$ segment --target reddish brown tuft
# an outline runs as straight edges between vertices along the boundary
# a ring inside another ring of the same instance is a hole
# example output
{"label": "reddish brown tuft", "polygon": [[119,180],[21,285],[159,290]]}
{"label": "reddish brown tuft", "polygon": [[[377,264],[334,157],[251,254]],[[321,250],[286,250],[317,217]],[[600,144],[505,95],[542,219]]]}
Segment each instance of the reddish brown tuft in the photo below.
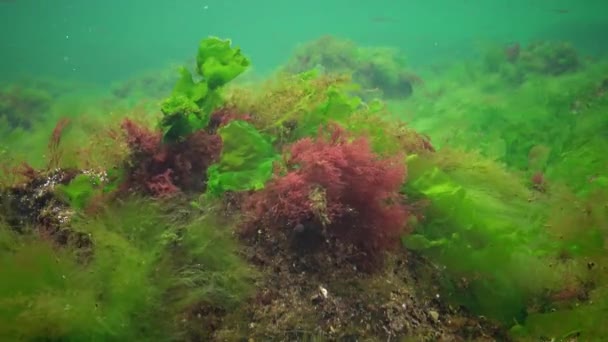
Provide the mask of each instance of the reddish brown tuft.
{"label": "reddish brown tuft", "polygon": [[39,177],[40,173],[30,165],[25,162],[23,162],[14,168],[14,172],[19,175],[23,177],[29,181],[33,180]]}
{"label": "reddish brown tuft", "polygon": [[377,255],[382,251],[395,245],[405,228],[408,212],[399,191],[406,177],[406,170],[401,156],[388,159],[380,159],[373,153],[367,139],[361,138],[352,140],[339,126],[332,126],[330,130],[322,132],[317,139],[305,138],[291,145],[286,161],[287,173],[274,179],[262,192],[254,194],[250,200],[250,212],[255,219],[254,224],[280,229],[311,221],[325,230],[327,234],[360,247],[370,255]]}
{"label": "reddish brown tuft", "polygon": [[160,132],[153,132],[129,119],[125,119],[121,125],[126,134],[128,145],[133,152],[139,152],[149,154],[155,154],[159,149],[162,136]]}
{"label": "reddish brown tuft", "polygon": [[126,139],[131,151],[126,189],[146,192],[157,197],[164,197],[172,195],[180,191],[201,191],[205,189],[206,183],[206,169],[218,159],[221,151],[222,144],[220,136],[202,131],[195,132],[182,141],[169,144],[162,143],[162,133],[152,131],[128,119],[123,122],[122,127],[126,134]]}
{"label": "reddish brown tuft", "polygon": [[163,173],[156,175],[152,176],[146,183],[149,190],[154,194],[160,197],[166,197],[176,193],[179,191],[179,188],[174,185],[172,178],[173,170],[167,168]]}
{"label": "reddish brown tuft", "polygon": [[58,168],[62,157],[62,152],[60,146],[61,139],[66,128],[69,125],[70,121],[68,118],[61,118],[57,123],[53,131],[48,143],[48,148],[49,158],[47,168],[50,170]]}

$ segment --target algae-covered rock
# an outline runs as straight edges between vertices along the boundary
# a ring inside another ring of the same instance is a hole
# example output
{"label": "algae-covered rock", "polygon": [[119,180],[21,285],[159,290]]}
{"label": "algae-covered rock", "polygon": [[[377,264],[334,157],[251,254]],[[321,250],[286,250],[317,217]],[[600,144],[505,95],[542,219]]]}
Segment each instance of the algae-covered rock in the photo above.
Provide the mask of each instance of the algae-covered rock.
{"label": "algae-covered rock", "polygon": [[580,65],[580,61],[576,49],[570,44],[563,42],[550,42],[545,41],[531,43],[525,48],[521,52],[517,62],[525,72],[542,74],[554,76],[560,75],[564,73],[575,71]]}
{"label": "algae-covered rock", "polygon": [[41,119],[50,108],[52,103],[52,95],[44,89],[34,88],[26,86],[7,86],[0,88],[0,119],[4,118],[11,128],[21,127],[22,128],[30,128],[36,121]]}
{"label": "algae-covered rock", "polygon": [[361,47],[351,41],[330,36],[324,36],[319,39],[300,46],[286,65],[285,70],[291,73],[298,73],[314,69],[320,69],[329,74],[345,74],[352,75],[354,81],[362,87],[360,94],[364,98],[382,95],[389,98],[402,99],[409,97],[414,92],[414,87],[422,85],[422,80],[409,69],[402,53],[398,49],[377,47]]}
{"label": "algae-covered rock", "polygon": [[497,73],[505,80],[513,84],[521,84],[532,75],[551,76],[557,76],[577,71],[581,67],[582,63],[576,50],[571,44],[564,42],[542,41],[536,41],[525,46],[515,43],[507,46],[502,49],[496,48],[487,50],[484,59],[484,68],[491,73]]}

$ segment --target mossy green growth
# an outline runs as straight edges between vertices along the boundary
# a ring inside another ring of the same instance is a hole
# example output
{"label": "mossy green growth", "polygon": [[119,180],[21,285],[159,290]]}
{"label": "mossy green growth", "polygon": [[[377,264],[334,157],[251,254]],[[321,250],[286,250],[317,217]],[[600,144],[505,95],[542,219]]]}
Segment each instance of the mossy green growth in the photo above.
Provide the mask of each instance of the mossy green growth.
{"label": "mossy green growth", "polygon": [[172,254],[172,262],[175,266],[171,284],[171,306],[176,310],[180,311],[197,304],[203,304],[222,309],[233,309],[240,304],[251,295],[254,288],[254,281],[257,276],[256,272],[239,256],[237,243],[232,239],[232,231],[230,226],[225,224],[214,214],[206,214],[196,218],[184,226],[176,243],[176,248]]}
{"label": "mossy green growth", "polygon": [[[514,329],[514,333],[523,331],[524,340],[566,340],[572,331],[581,331],[580,340],[600,340],[606,334],[600,322],[605,315],[605,295],[579,302],[574,308],[575,298],[554,303],[553,295],[589,286],[595,289],[606,288],[606,275],[596,265],[605,265],[608,212],[606,206],[606,170],[608,87],[606,62],[576,61],[568,47],[563,45],[550,52],[549,45],[538,45],[513,63],[507,61],[503,50],[497,50],[487,58],[485,72],[471,65],[462,65],[451,74],[446,71],[440,83],[427,82],[429,89],[435,87],[438,92],[431,100],[416,95],[402,106],[416,113],[412,125],[419,130],[430,134],[440,154],[444,148],[475,149],[517,171],[507,175],[510,179],[522,176],[522,181],[509,187],[515,189],[524,184],[532,188],[531,176],[537,172],[545,179],[542,188],[518,197],[510,196],[495,182],[498,174],[493,171],[479,173],[466,155],[461,163],[446,167],[430,162],[424,168],[417,162],[409,165],[410,181],[408,195],[415,187],[427,193],[433,185],[447,184],[453,189],[460,185],[464,192],[464,199],[433,193],[420,196],[430,200],[429,222],[425,222],[405,243],[409,248],[418,249],[436,262],[446,266],[446,273],[452,280],[445,288],[456,294],[470,292],[470,296],[456,295],[457,301],[483,314],[494,313],[474,303],[483,301],[509,312],[518,312],[531,299],[530,312],[540,309],[554,312],[532,313]],[[465,233],[486,232],[494,247],[487,249],[484,261],[482,250]],[[434,166],[448,177],[444,180],[437,179],[424,186],[417,182],[423,169],[429,178]],[[498,293],[489,298],[490,291],[470,282],[472,278],[478,283],[487,277]],[[475,199],[480,191],[489,195],[487,202]],[[472,216],[467,230],[466,220],[454,221],[454,217]],[[508,315],[498,316],[510,325],[513,321]],[[553,265],[553,275],[547,276],[547,265]],[[479,278],[470,277],[464,270],[473,274],[478,269]],[[541,210],[540,217],[524,215]],[[498,202],[503,207],[486,211]],[[519,257],[520,268],[511,267]],[[464,274],[467,281],[457,281]],[[563,306],[571,306],[570,310],[563,310]],[[461,241],[454,239],[455,232]],[[524,273],[531,275],[527,281]]]}
{"label": "mossy green growth", "polygon": [[93,245],[91,253],[69,247],[53,247],[48,243],[33,236],[20,237],[14,236],[14,248],[0,255],[2,266],[0,272],[3,279],[11,279],[0,284],[0,324],[7,325],[0,328],[3,340],[27,340],[46,339],[68,341],[151,340],[166,340],[166,332],[160,328],[162,322],[149,314],[158,308],[163,288],[155,280],[157,270],[156,263],[165,247],[159,238],[162,231],[169,228],[151,202],[130,201],[120,205],[112,206],[95,218],[75,217],[72,222],[72,228],[89,236]]}
{"label": "mossy green growth", "polygon": [[97,318],[100,326],[91,330],[110,339],[134,339],[141,338],[144,331],[147,338],[154,337],[158,338],[168,333],[158,328],[163,325],[154,317],[153,312],[159,309],[164,288],[156,279],[160,277],[157,265],[165,248],[160,237],[164,231],[170,229],[168,223],[164,221],[159,210],[153,204],[142,201],[130,201],[110,209],[101,216],[93,220],[74,221],[74,229],[90,234],[93,241],[93,259],[87,270],[97,283],[93,287],[96,291],[96,296],[101,299],[96,302],[100,312]]}
{"label": "mossy green growth", "polygon": [[185,68],[180,68],[180,78],[175,85],[172,95],[162,103],[161,110],[164,115],[160,125],[164,133],[164,141],[176,141],[191,133],[204,127],[208,124],[210,116],[213,110],[222,104],[222,99],[220,93],[221,88],[246,70],[251,63],[241,52],[239,48],[231,47],[231,40],[224,40],[214,37],[210,37],[201,41],[198,51],[196,71],[200,79],[194,79],[192,73]]}
{"label": "mossy green growth", "polygon": [[466,167],[443,168],[434,161],[421,156],[410,156],[407,161],[410,179],[403,190],[411,197],[429,200],[425,221],[418,227],[413,235],[404,238],[405,246],[417,250],[445,268],[444,291],[449,298],[475,312],[510,324],[516,321],[523,321],[528,302],[547,288],[555,287],[559,282],[559,271],[550,266],[551,245],[542,233],[538,209],[526,202],[526,188],[516,186],[516,181],[508,187],[502,178],[509,174],[488,175],[489,169],[470,161]]}
{"label": "mossy green growth", "polygon": [[243,121],[233,121],[218,130],[223,142],[223,148],[219,162],[211,166],[208,170],[208,177],[207,190],[209,195],[219,195],[227,191],[261,190],[271,177],[273,170],[273,165],[279,156],[274,149],[270,140],[259,132],[251,125]]}
{"label": "mossy green growth", "polygon": [[[445,73],[446,78],[437,83],[436,91],[441,94],[431,99],[416,95],[399,106],[405,112],[417,113],[411,122],[412,127],[431,136],[435,147],[447,146],[481,150],[485,156],[504,162],[511,168],[529,172],[528,177],[535,172],[543,172],[551,179],[553,174],[572,179],[572,184],[577,187],[588,184],[587,178],[601,165],[602,153],[608,121],[604,113],[608,107],[607,84],[604,80],[608,67],[607,63],[596,63],[577,68],[570,72],[565,72],[555,76],[533,73],[526,76],[525,80],[514,85],[491,73],[483,72],[472,67],[461,66]],[[547,147],[548,154],[542,165],[538,163],[537,147]],[[435,86],[429,82],[429,89]]]}
{"label": "mossy green growth", "polygon": [[165,341],[173,339],[180,334],[180,325],[166,317],[174,317],[189,307],[202,303],[209,303],[221,309],[235,306],[249,294],[253,274],[237,254],[229,231],[215,225],[209,217],[195,219],[187,222],[171,218],[160,209],[156,202],[132,198],[111,205],[95,217],[77,216],[71,222],[71,228],[91,238],[91,246],[78,248],[53,246],[35,236],[18,236],[5,227],[0,228],[0,340],[13,341],[21,340],[102,341]]}
{"label": "mossy green growth", "polygon": [[54,249],[49,243],[28,237],[8,236],[7,227],[2,227],[5,239],[10,239],[12,248],[0,250],[0,275],[3,279],[0,283],[0,339],[4,341],[27,341],[39,339],[56,340],[63,338],[68,341],[95,335],[101,327],[98,321],[101,311],[96,307],[97,302],[94,279],[84,271],[70,251]]}
{"label": "mossy green growth", "polygon": [[608,294],[605,288],[604,288],[592,294],[592,299],[586,303],[579,304],[573,307],[548,312],[531,314],[527,319],[524,325],[517,325],[511,328],[510,333],[517,341],[534,342],[542,340],[567,341],[571,340],[590,341],[603,341],[608,334],[608,327],[605,323],[605,318],[608,311]]}

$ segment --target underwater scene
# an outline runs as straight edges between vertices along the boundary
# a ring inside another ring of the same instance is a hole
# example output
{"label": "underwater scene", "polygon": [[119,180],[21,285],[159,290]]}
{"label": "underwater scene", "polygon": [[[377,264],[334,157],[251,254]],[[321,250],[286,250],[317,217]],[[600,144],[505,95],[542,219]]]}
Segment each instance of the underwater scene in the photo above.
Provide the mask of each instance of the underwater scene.
{"label": "underwater scene", "polygon": [[0,341],[581,341],[608,341],[608,2],[552,0],[312,0],[305,2],[269,0],[6,0],[0,1],[0,246]]}

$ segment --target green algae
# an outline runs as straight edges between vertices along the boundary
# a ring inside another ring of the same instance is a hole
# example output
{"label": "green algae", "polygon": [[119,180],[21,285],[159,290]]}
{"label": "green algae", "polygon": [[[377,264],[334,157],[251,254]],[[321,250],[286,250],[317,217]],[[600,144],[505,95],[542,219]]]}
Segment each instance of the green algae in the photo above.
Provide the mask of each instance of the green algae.
{"label": "green algae", "polygon": [[[451,72],[429,83],[428,91],[393,105],[404,111],[395,115],[386,112],[380,100],[367,103],[349,91],[357,87],[326,87],[321,101],[313,101],[315,72],[299,74],[303,99],[281,114],[273,128],[293,119],[298,124],[285,137],[265,126],[236,121],[217,129],[224,143],[220,160],[208,170],[208,192],[219,198],[226,192],[260,191],[271,177],[276,145],[315,135],[319,127],[331,122],[342,123],[348,130],[367,135],[377,149],[386,153],[403,152],[392,131],[372,120],[378,117],[388,121],[416,110],[412,126],[430,135],[438,153],[411,155],[407,160],[409,176],[402,189],[409,202],[428,202],[413,234],[402,238],[407,248],[444,267],[441,282],[443,296],[477,314],[502,321],[517,339],[534,340],[543,337],[567,338],[575,335],[592,340],[606,334],[600,320],[605,316],[607,277],[595,268],[607,260],[605,243],[607,234],[606,128],[605,63],[583,64],[567,58],[557,65],[559,72],[547,71],[545,61],[557,57],[547,46],[538,45],[520,65],[510,65],[497,54],[486,59],[485,71],[480,65],[455,66]],[[8,226],[0,229],[0,279],[10,279],[0,286],[0,337],[11,339],[53,338],[67,340],[164,340],[184,338],[198,321],[187,320],[186,326],[175,323],[200,305],[226,311],[234,310],[255,292],[256,273],[239,256],[240,245],[231,238],[239,217],[225,219],[213,211],[215,198],[202,196],[193,209],[176,203],[130,199],[116,200],[91,217],[81,212],[100,187],[83,174],[56,191],[77,213],[69,227],[90,237],[90,257],[71,246],[54,246],[34,236],[14,234]],[[161,106],[164,138],[173,142],[208,125],[212,111],[223,104],[220,89],[246,70],[250,62],[227,41],[211,38],[200,43],[195,76],[184,68],[171,96]],[[52,125],[45,121],[23,128],[9,129],[7,125],[0,126],[4,150],[11,154],[28,153],[34,161],[44,151]],[[571,287],[578,291],[589,282],[594,286],[585,299],[569,298],[570,306],[553,300]],[[67,147],[80,143],[91,130],[77,128],[67,134]],[[529,177],[540,171],[548,180],[542,191],[530,186]],[[162,205],[188,217],[174,218]],[[571,57],[568,46],[560,45],[557,51]],[[79,165],[68,156],[63,165]],[[213,329],[202,324],[203,336]]]}
{"label": "green algae", "polygon": [[161,122],[165,141],[176,141],[204,127],[208,124],[212,111],[221,105],[222,101],[220,93],[221,88],[245,71],[251,62],[235,47],[231,47],[231,41],[210,37],[201,41],[196,59],[197,63],[197,73],[201,80],[195,80],[189,70],[185,68],[180,69],[180,77],[175,86],[172,95],[164,101],[161,107],[164,116]]}
{"label": "green algae", "polygon": [[[84,261],[71,247],[56,248],[31,236],[21,237],[9,232],[7,227],[2,227],[2,243],[11,249],[2,249],[0,273],[5,280],[0,287],[2,337],[10,340],[21,339],[52,338],[72,341],[121,340],[165,340],[179,334],[179,328],[157,313],[162,312],[173,315],[194,303],[209,302],[220,307],[231,307],[241,302],[248,294],[251,274],[234,251],[229,233],[217,228],[212,220],[199,218],[184,225],[167,218],[155,203],[133,199],[108,208],[97,217],[74,217],[71,229],[87,234],[92,241],[91,256]],[[167,302],[167,293],[173,299]]]}
{"label": "green algae", "polygon": [[272,175],[274,162],[278,159],[278,154],[274,149],[268,138],[259,133],[253,126],[242,121],[234,121],[218,129],[218,134],[222,137],[223,145],[219,162],[211,166],[208,170],[208,194],[219,195],[227,191],[261,190]]}

